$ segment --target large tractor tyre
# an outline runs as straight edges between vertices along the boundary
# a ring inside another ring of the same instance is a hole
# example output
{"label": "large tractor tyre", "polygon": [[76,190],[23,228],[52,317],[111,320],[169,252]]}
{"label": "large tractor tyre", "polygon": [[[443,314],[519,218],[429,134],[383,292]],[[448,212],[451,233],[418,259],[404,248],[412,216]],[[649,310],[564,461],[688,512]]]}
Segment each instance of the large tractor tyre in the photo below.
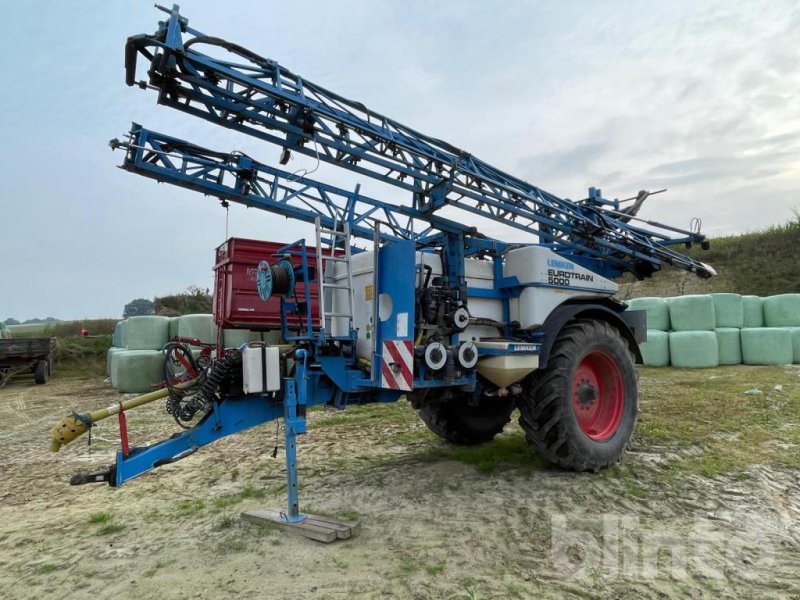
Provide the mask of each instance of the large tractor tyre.
{"label": "large tractor tyre", "polygon": [[471,394],[462,394],[449,399],[424,405],[419,411],[420,416],[428,428],[435,434],[451,443],[461,445],[474,445],[490,441],[503,430],[510,420],[511,414],[514,409],[514,403],[510,398],[488,397],[480,397],[477,404],[469,404]]}
{"label": "large tractor tyre", "polygon": [[564,468],[577,471],[597,471],[618,461],[628,445],[633,434],[638,414],[637,376],[633,357],[626,342],[616,329],[602,321],[579,320],[565,326],[556,339],[546,368],[535,372],[524,382],[522,393],[518,397],[519,421],[527,440],[542,457]]}
{"label": "large tractor tyre", "polygon": [[49,364],[47,360],[42,359],[37,362],[35,367],[34,374],[34,379],[36,384],[44,384],[48,381],[50,373],[49,370]]}

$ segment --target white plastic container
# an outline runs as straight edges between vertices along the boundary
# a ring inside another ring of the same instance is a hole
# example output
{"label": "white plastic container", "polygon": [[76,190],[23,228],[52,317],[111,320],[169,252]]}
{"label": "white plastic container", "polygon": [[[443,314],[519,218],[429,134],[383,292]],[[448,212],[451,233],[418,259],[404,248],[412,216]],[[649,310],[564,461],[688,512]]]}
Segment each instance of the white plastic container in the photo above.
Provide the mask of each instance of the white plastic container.
{"label": "white plastic container", "polygon": [[[553,309],[570,299],[609,297],[618,290],[617,284],[563,258],[547,248],[530,246],[508,252],[504,267],[504,277],[516,276],[521,284],[532,284],[536,286],[525,289],[519,298],[512,298],[510,302],[510,318],[520,322],[522,329],[532,329],[542,325]],[[373,337],[374,252],[363,252],[352,256],[351,261],[354,301],[353,325],[358,331],[357,356],[371,360]],[[464,264],[467,283],[469,288],[490,289],[494,288],[494,264],[491,260],[467,259]],[[471,317],[503,322],[503,305],[500,299],[469,297],[468,308]],[[460,339],[467,340],[499,337],[500,331],[490,326],[471,326],[460,334]],[[329,289],[325,295],[331,298],[333,313],[349,313],[347,290]],[[417,252],[417,263],[430,266],[434,277],[442,274],[442,263],[439,254]],[[347,317],[332,318],[331,333],[336,336],[346,335]],[[346,264],[334,263],[334,282],[339,285],[346,284]]]}
{"label": "white plastic container", "polygon": [[281,385],[280,368],[280,353],[279,348],[266,346],[261,344],[246,346],[242,351],[243,373],[243,389],[245,394],[254,394],[280,390]]}
{"label": "white plastic container", "polygon": [[[358,330],[357,357],[372,359],[374,332],[373,316],[374,272],[374,252],[363,252],[352,256],[351,261],[354,301],[354,310],[353,327]],[[468,287],[490,289],[494,287],[493,266],[492,260],[466,259],[465,264],[465,271]],[[479,298],[468,298],[468,309],[471,317],[491,319],[497,321],[503,321],[502,303],[499,299]],[[349,312],[349,305],[347,299],[347,290],[339,289],[329,289],[324,293],[332,299],[332,312],[345,313]],[[433,278],[442,274],[441,258],[438,254],[418,252],[416,256],[417,263],[431,266]],[[468,327],[460,336],[462,340],[486,337],[496,337],[500,334],[496,328],[483,326]],[[346,335],[347,317],[337,317],[332,319],[331,333],[335,336]],[[335,262],[334,283],[338,285],[346,284],[346,264]]]}

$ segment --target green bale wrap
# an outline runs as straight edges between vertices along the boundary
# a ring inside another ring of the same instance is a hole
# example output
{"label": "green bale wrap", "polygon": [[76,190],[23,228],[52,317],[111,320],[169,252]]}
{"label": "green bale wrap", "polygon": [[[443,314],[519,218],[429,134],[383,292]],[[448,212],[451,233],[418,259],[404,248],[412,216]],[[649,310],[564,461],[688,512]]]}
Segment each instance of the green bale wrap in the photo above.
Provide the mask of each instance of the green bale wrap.
{"label": "green bale wrap", "polygon": [[760,297],[752,295],[742,296],[743,306],[743,323],[742,327],[747,328],[759,328],[764,326],[763,301]]}
{"label": "green bale wrap", "polygon": [[255,341],[261,341],[261,337],[259,333],[244,329],[225,329],[223,332],[224,348],[237,348],[244,344]]}
{"label": "green bale wrap", "polygon": [[800,363],[800,327],[788,327],[784,329],[786,329],[790,332],[792,341],[793,355],[793,363]]}
{"label": "green bale wrap", "polygon": [[107,353],[106,374],[107,376],[111,376],[111,372],[112,358],[115,353],[120,351],[123,349],[113,346],[108,349]]}
{"label": "green bale wrap", "polygon": [[742,296],[734,293],[710,293],[713,302],[716,322],[716,328],[742,328],[744,316]]}
{"label": "green bale wrap", "polygon": [[173,318],[170,324],[170,338],[176,336],[199,339],[202,343],[215,344],[217,340],[217,330],[211,314],[193,314],[191,315],[184,315]]}
{"label": "green bale wrap", "polygon": [[719,365],[737,365],[742,363],[742,358],[740,334],[740,330],[737,328],[718,328],[714,330],[717,338],[719,361]]}
{"label": "green bale wrap", "polygon": [[153,387],[163,381],[163,367],[164,361],[162,352],[157,350],[126,350],[114,354],[116,366],[116,389],[121,393],[145,393],[153,390]]}
{"label": "green bale wrap", "polygon": [[653,297],[634,298],[626,302],[629,310],[645,310],[647,313],[647,326],[648,330],[654,330],[669,331],[670,327],[670,320],[668,304],[666,299]]}
{"label": "green bale wrap", "polygon": [[116,351],[112,353],[109,359],[109,374],[111,381],[112,388],[117,389],[118,373],[118,359],[120,354],[126,350],[120,348]]}
{"label": "green bale wrap", "polygon": [[670,365],[669,336],[667,332],[656,329],[648,329],[647,334],[647,341],[639,345],[644,364],[651,367],[662,367]]}
{"label": "green bale wrap", "polygon": [[686,368],[707,368],[719,366],[719,353],[715,331],[676,331],[669,333],[670,360],[673,367]]}
{"label": "green bale wrap", "polygon": [[780,365],[791,364],[793,359],[792,334],[789,329],[779,328],[745,328],[740,331],[742,349],[743,363],[750,365]]}
{"label": "green bale wrap", "polygon": [[763,298],[763,305],[764,319],[766,327],[795,327],[800,326],[800,294],[782,294]]}
{"label": "green bale wrap", "polygon": [[273,330],[271,331],[264,331],[260,333],[260,340],[270,345],[278,345],[282,343],[281,332],[280,330]]}
{"label": "green bale wrap", "polygon": [[716,320],[713,299],[708,295],[688,295],[669,298],[668,303],[671,327],[675,331],[706,331],[713,332],[716,326]]}
{"label": "green bale wrap", "polygon": [[126,319],[126,324],[123,328],[122,333],[123,348],[130,350],[160,350],[167,342],[169,338],[169,332],[170,318],[161,316],[137,316]]}
{"label": "green bale wrap", "polygon": [[128,320],[124,320],[116,323],[114,332],[112,338],[112,346],[119,348],[123,347],[123,329]]}

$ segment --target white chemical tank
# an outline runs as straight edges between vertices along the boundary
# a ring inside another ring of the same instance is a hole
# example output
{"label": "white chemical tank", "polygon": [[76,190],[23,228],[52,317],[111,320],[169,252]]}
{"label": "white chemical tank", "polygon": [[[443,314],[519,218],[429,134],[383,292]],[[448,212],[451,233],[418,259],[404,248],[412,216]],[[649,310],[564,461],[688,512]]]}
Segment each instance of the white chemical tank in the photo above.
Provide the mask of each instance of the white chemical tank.
{"label": "white chemical tank", "polygon": [[[534,329],[542,325],[552,310],[569,299],[608,297],[614,294],[618,287],[615,283],[565,259],[547,248],[539,246],[529,246],[509,251],[505,257],[504,277],[517,277],[521,285],[532,285],[522,291],[520,297],[510,299],[510,317],[512,321],[519,321],[522,329]],[[353,327],[358,330],[357,353],[359,357],[371,360],[373,347],[374,252],[364,252],[352,255],[351,262],[354,299]],[[494,285],[494,261],[479,259],[465,259],[465,271],[468,288],[492,289]],[[471,317],[503,322],[503,305],[500,299],[469,297],[468,308]],[[328,309],[336,313],[349,313],[347,290],[331,288],[325,292],[332,304]],[[501,334],[495,327],[471,326],[459,335],[462,340],[498,338]],[[438,253],[417,252],[417,264],[430,265],[434,277],[442,274],[442,262]],[[331,333],[335,336],[347,335],[347,319],[343,317],[331,318]],[[346,264],[339,262],[329,264],[334,270],[333,282],[339,285],[346,284]]]}

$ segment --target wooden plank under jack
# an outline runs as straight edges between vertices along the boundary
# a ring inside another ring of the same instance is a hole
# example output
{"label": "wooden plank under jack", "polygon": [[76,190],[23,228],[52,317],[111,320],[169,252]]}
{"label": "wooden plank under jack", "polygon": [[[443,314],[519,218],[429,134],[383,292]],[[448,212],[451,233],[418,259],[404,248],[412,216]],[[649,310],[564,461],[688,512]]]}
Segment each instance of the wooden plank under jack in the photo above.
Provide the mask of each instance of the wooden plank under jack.
{"label": "wooden plank under jack", "polygon": [[309,515],[302,521],[294,523],[285,521],[280,511],[265,509],[258,509],[241,513],[241,518],[245,521],[259,524],[268,523],[275,524],[286,531],[319,541],[329,543],[339,539],[349,539],[361,531],[359,522],[346,521],[323,516]]}

